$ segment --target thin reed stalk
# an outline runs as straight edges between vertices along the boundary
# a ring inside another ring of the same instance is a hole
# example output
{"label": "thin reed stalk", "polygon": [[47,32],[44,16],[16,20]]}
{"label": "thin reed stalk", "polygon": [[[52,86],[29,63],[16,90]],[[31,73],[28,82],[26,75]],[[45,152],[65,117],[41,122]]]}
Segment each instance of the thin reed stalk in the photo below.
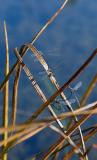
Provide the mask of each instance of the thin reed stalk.
{"label": "thin reed stalk", "polygon": [[80,103],[80,107],[85,105],[88,99],[92,92],[94,88],[97,83],[97,74],[96,74],[90,83],[87,89],[82,98]]}
{"label": "thin reed stalk", "polygon": [[[8,127],[8,111],[9,97],[9,81],[8,81],[5,83],[4,92],[3,107],[3,125],[5,128]],[[5,41],[6,55],[6,60],[5,65],[6,63],[5,68],[5,78],[7,74],[8,74],[9,70],[9,53],[8,42],[7,29],[5,21],[4,24],[4,29]],[[3,138],[5,142],[4,144],[3,151],[4,149],[7,145],[6,141],[8,138],[8,133],[6,132],[4,132]],[[5,153],[2,158],[2,160],[7,160],[8,159],[8,155],[9,154]]]}
{"label": "thin reed stalk", "polygon": [[11,114],[12,120],[12,125],[14,126],[16,122],[16,118],[17,108],[18,94],[18,87],[19,81],[21,70],[21,66],[19,65],[17,65],[16,69],[16,73],[14,81],[13,88],[12,101],[12,116]]}

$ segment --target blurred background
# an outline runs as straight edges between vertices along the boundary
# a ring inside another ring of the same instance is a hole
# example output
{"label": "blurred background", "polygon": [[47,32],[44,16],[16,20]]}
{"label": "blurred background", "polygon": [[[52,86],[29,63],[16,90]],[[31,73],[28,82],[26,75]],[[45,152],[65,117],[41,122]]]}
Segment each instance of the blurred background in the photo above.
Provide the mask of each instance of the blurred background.
{"label": "blurred background", "polygon": [[[84,61],[88,58],[97,46],[97,0],[69,0],[68,4],[57,18],[47,29],[39,38],[34,44],[41,53],[50,67],[53,71],[60,85],[60,86],[66,82],[76,70],[76,69],[82,65]],[[26,0],[19,0],[15,1],[11,0],[0,0],[0,84],[4,78],[5,55],[5,51],[4,32],[3,25],[4,21],[6,21],[8,33],[9,46],[10,64],[10,68],[16,62],[16,58],[14,54],[13,49],[16,47],[20,48],[24,44],[30,42],[36,34],[43,26],[47,21],[55,12],[59,8],[62,3],[62,0]],[[23,143],[18,145],[14,148],[9,151],[9,160],[17,160],[30,160],[33,155],[37,153],[45,150],[46,151],[50,145],[58,139],[58,135],[54,132],[49,129],[45,129],[44,131],[38,134],[29,140]],[[22,71],[20,79],[19,87],[18,104],[17,123],[20,123],[27,119],[42,103],[40,99],[37,95],[26,76],[24,72]],[[29,54],[24,55],[24,61],[30,69],[40,86],[43,90],[47,97],[51,96],[55,91],[55,90],[49,81],[41,66],[29,50]],[[97,56],[87,68],[77,79],[71,86],[74,87],[80,80],[82,84],[78,91],[79,98],[82,96],[88,85],[97,71]],[[88,102],[92,103],[93,101],[97,100],[97,85],[91,97]],[[2,107],[3,95],[4,94],[0,93],[0,122],[2,125]],[[92,149],[89,155],[90,160],[97,158],[95,150],[96,149]],[[91,125],[95,123],[97,119],[96,116],[88,121],[88,125]],[[15,74],[14,72],[12,77],[11,75],[10,90],[10,94],[11,96],[12,91],[13,77]],[[47,108],[40,117],[49,116],[49,112]],[[9,113],[9,117],[10,117],[11,109],[12,97],[10,96],[10,100],[9,105],[10,106]],[[89,144],[94,143],[97,139],[95,138],[88,142]],[[60,156],[60,160],[61,160],[63,156],[65,151],[64,150]],[[74,156],[74,160],[79,158]],[[93,153],[93,157],[91,156]],[[9,119],[10,124],[10,118]]]}

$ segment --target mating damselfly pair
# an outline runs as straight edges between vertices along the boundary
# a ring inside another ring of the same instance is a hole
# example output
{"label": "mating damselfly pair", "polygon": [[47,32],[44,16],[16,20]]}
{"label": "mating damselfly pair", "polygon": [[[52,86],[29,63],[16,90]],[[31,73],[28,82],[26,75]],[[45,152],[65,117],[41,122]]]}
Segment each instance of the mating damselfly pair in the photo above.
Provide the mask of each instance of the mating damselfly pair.
{"label": "mating damselfly pair", "polygon": [[[71,104],[76,102],[76,100],[79,105],[79,100],[76,94],[77,90],[81,87],[82,83],[83,82],[80,82],[75,86],[74,87],[68,86],[68,88],[70,91],[71,95],[75,95],[73,96],[76,98],[71,99],[71,96],[68,98],[68,96],[65,96],[64,92],[61,92],[60,95],[61,99],[58,98],[58,97],[55,99],[54,100],[50,105],[49,103],[48,107],[52,115],[56,117],[56,115],[53,111],[51,104],[55,104],[55,103],[59,105],[59,106],[63,105],[63,101],[64,103],[65,101],[64,105],[65,104],[68,106],[71,111],[73,111]],[[60,87],[53,72],[49,66],[44,59],[44,58],[40,52],[41,51],[36,50],[38,49],[31,45],[29,45],[29,49],[31,50],[33,54],[42,66],[44,69],[44,71],[40,73],[44,75],[45,74],[47,75],[49,80],[50,80],[51,84],[53,84],[56,89],[58,90]],[[37,82],[35,77],[33,77],[33,75],[30,71],[26,64],[25,64],[23,60],[19,54],[18,50],[16,48],[15,51],[16,55],[20,62],[24,71],[26,74],[26,75],[31,82],[32,85],[44,103],[47,101],[46,95],[45,95],[43,91],[40,87],[40,86]],[[60,107],[59,107],[60,109],[62,108]]]}
{"label": "mating damselfly pair", "polygon": [[[67,99],[70,105],[77,104],[79,107],[80,105],[80,96],[78,92],[80,89],[82,85],[82,81],[80,81],[73,87],[69,86],[68,89],[70,93],[69,92],[69,96],[66,96],[66,101]],[[65,106],[67,106],[67,103],[63,101],[64,100],[60,97],[59,97],[55,99],[53,103],[54,108],[59,111],[64,112],[65,112]]]}

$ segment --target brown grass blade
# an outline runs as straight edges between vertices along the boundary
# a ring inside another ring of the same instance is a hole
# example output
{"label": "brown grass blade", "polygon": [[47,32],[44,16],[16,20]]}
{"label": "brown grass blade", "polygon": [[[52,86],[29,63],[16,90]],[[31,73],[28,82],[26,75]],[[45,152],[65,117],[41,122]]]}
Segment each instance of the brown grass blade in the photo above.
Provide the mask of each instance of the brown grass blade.
{"label": "brown grass blade", "polygon": [[97,74],[96,74],[88,87],[85,93],[82,98],[80,103],[80,107],[85,105],[87,100],[92,92],[94,88],[97,83]]}
{"label": "brown grass blade", "polygon": [[13,146],[17,146],[16,145],[21,143],[33,136],[41,131],[47,127],[47,123],[46,125],[39,127],[35,130],[33,131],[31,128],[26,131],[28,132],[24,132],[26,133],[21,137],[20,135],[19,138],[14,144],[13,142]]}
{"label": "brown grass blade", "polygon": [[[72,112],[67,112],[63,113],[58,116],[59,119],[63,118],[64,120],[66,117],[70,117],[74,115],[84,115],[93,114],[97,114],[97,107],[96,109],[97,105],[97,101],[94,102],[83,107],[75,110],[72,114]],[[50,120],[51,120],[51,119],[50,118]]]}
{"label": "brown grass blade", "polygon": [[19,81],[21,70],[21,66],[19,65],[17,65],[16,69],[16,73],[14,81],[13,88],[12,101],[12,116],[11,114],[12,120],[12,125],[14,126],[16,121],[16,117],[17,107],[17,100],[18,96],[17,98],[18,94],[18,87]]}
{"label": "brown grass blade", "polygon": [[[3,151],[1,155],[0,153],[0,158],[2,158],[5,153],[7,153],[8,150],[17,144],[18,144],[31,137],[32,136],[33,136],[39,132],[44,129],[49,125],[47,124],[51,124],[48,122],[49,123],[45,122],[47,123],[40,121],[37,121],[33,122],[29,124],[23,124],[17,125],[13,127],[14,126],[10,126],[7,128],[3,128],[5,127],[0,128],[0,134],[4,133],[5,131],[9,132],[9,133],[14,131],[13,136],[11,133],[11,136],[5,141],[7,141],[7,145],[5,149]],[[0,146],[4,145],[4,143],[6,142],[2,141],[0,142]]]}
{"label": "brown grass blade", "polygon": [[[8,127],[8,128],[3,127],[1,128],[0,129],[0,134],[4,133],[5,131],[10,132],[14,129],[14,131],[17,131],[18,127],[26,127],[28,124],[28,126],[32,124],[39,123],[48,123],[46,124],[55,122],[55,119],[51,117],[51,118],[40,120],[33,120],[30,122],[26,121],[28,122],[24,122],[24,123],[14,127],[13,125],[9,126]],[[75,129],[85,121],[86,119],[87,118],[92,115],[92,112],[88,113],[88,114],[83,116],[77,123],[69,128],[68,131],[71,132],[70,130],[73,130],[75,127]],[[96,108],[97,107],[97,103],[93,103],[90,105],[88,105],[89,112],[90,111]],[[65,114],[65,117],[67,113],[69,113],[71,117],[71,114],[73,113],[69,112],[62,114],[62,116],[60,116],[61,114],[59,116],[60,119],[63,119],[63,115]],[[83,110],[87,107],[82,107],[82,109],[80,109],[80,110],[84,109]],[[75,111],[73,112],[78,112],[79,109],[78,109]],[[19,128],[22,129],[24,128]]]}
{"label": "brown grass blade", "polygon": [[0,127],[0,134],[5,134],[3,133],[8,132],[9,133],[14,131],[15,132],[21,131],[22,130],[26,128],[26,127],[30,127],[32,125],[30,124],[21,124],[19,125],[12,126],[14,125],[12,125],[5,128],[6,127]]}
{"label": "brown grass blade", "polygon": [[[9,137],[9,138],[0,142],[0,148],[2,146],[6,143],[9,144],[7,143],[11,143],[16,140],[15,144],[14,142],[15,145],[21,142],[22,142],[23,135],[25,137],[26,137],[24,140],[32,136],[33,136],[48,126],[48,124],[46,123],[41,122],[39,123],[40,122],[36,123],[38,122],[34,123],[36,122],[33,123],[29,126],[28,124],[28,128],[27,125],[19,126],[18,125],[15,129],[12,125],[12,128],[10,128],[11,132],[13,128],[15,130],[21,129],[25,127],[27,128],[24,129],[23,130],[23,131],[18,132],[10,136]],[[28,134],[28,133],[31,133],[29,137]]]}
{"label": "brown grass blade", "polygon": [[[6,82],[4,89],[4,94],[3,107],[4,107],[3,110],[3,126],[6,127],[8,126],[8,111],[9,97],[9,82]],[[8,44],[8,40],[7,31],[6,24],[4,21],[4,27],[5,41],[6,55],[6,61],[5,65],[6,63],[5,68],[5,76],[8,74],[9,70],[9,53]],[[6,147],[7,143],[6,144],[6,140],[8,137],[8,133],[6,132],[4,132],[3,138],[5,142],[4,145],[3,149]],[[7,156],[8,158],[7,154],[7,153],[3,155],[2,160],[7,160]]]}
{"label": "brown grass blade", "polygon": [[[62,113],[57,116],[59,120],[61,120],[72,117],[75,115],[86,115],[93,114],[97,114],[97,101],[94,102],[83,107],[78,109],[74,110],[72,114],[72,112],[68,112]],[[46,122],[47,121],[52,121],[56,119],[54,118],[50,117],[48,118],[43,120]],[[26,121],[28,122],[25,123],[33,121],[36,117],[35,117],[34,113],[32,116],[33,117]]]}
{"label": "brown grass blade", "polygon": [[43,120],[35,120],[29,123],[27,122],[28,123],[24,122],[24,123],[13,126],[14,125],[9,125],[9,126],[5,128],[6,127],[0,127],[0,134],[3,134],[5,132],[11,133],[12,131],[16,132],[20,131],[24,131],[22,130],[27,128],[25,127],[32,127],[33,131],[37,126],[38,128],[38,124],[39,126],[42,125],[47,124],[47,125],[55,122],[55,119],[54,121],[46,120],[47,121]]}
{"label": "brown grass blade", "polygon": [[64,1],[61,6],[58,10],[48,21],[44,26],[37,34],[33,39],[33,44],[38,38],[46,29],[56,18],[62,11],[67,3],[68,3],[68,0],[64,0]]}

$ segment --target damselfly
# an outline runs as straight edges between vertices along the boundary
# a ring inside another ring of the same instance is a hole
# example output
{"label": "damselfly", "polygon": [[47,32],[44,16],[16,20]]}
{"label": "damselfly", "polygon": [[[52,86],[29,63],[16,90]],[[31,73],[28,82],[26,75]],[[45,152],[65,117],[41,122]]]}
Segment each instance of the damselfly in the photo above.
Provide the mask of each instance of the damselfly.
{"label": "damselfly", "polygon": [[82,85],[82,81],[80,81],[73,87],[69,86],[70,89],[74,91],[77,91]]}
{"label": "damselfly", "polygon": [[80,81],[73,87],[69,86],[70,89],[75,98],[78,105],[80,106],[80,104],[78,92],[77,92],[82,85],[82,81]]}
{"label": "damselfly", "polygon": [[[82,86],[82,82],[80,80],[74,87],[70,87],[69,85],[69,89],[71,93],[71,97],[67,97],[67,99],[71,105],[77,103],[79,106],[80,104],[79,99],[76,93],[80,88]],[[67,106],[67,103],[63,101],[64,100],[60,98],[56,98],[54,101],[53,106],[54,106],[56,110],[63,111],[65,111],[64,107]],[[73,97],[75,98],[72,98]]]}
{"label": "damselfly", "polygon": [[[47,54],[46,55],[46,56],[50,56],[53,57],[51,56],[55,57],[59,57],[60,55],[61,54],[57,54],[59,53],[59,49],[57,48],[53,48],[55,49],[43,51]],[[37,62],[38,61],[34,55],[32,53],[31,56],[34,62]],[[45,55],[42,51],[39,50],[38,53],[39,51],[40,55],[43,55],[41,56]],[[56,53],[56,52],[57,52],[58,53]]]}

